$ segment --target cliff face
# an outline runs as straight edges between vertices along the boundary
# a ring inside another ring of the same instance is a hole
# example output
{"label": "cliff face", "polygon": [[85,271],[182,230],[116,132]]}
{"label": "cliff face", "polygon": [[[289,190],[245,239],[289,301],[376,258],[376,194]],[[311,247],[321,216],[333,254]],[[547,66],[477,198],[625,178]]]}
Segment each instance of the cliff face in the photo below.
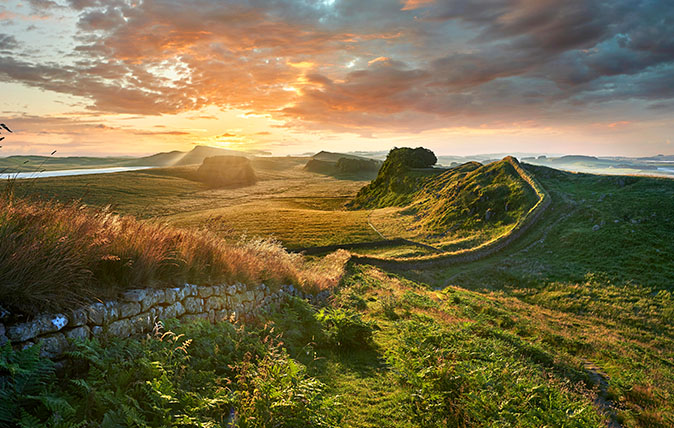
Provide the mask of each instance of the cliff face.
{"label": "cliff face", "polygon": [[256,176],[249,159],[238,156],[214,156],[205,158],[202,164],[197,171],[197,176],[199,180],[212,187],[237,187],[255,184],[257,180]]}

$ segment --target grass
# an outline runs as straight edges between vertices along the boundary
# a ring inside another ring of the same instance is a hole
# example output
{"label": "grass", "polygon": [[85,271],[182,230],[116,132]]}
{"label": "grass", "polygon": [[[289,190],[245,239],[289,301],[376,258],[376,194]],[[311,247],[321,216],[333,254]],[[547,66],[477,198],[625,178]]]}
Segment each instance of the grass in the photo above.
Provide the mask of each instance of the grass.
{"label": "grass", "polygon": [[133,172],[83,176],[43,178],[16,183],[17,195],[67,202],[75,200],[100,208],[109,206],[114,213],[133,215],[142,219],[150,219],[188,228],[206,229],[228,239],[237,239],[241,237],[272,236],[288,247],[299,247],[368,241],[379,238],[367,223],[365,212],[345,211],[343,206],[366,182],[355,180],[344,180],[303,171],[303,163],[296,158],[265,158],[252,161],[259,181],[254,185],[232,189],[211,189],[195,180],[196,167],[159,168]]}
{"label": "grass", "polygon": [[[279,403],[289,403],[273,385],[288,385],[274,375],[294,380],[288,389],[310,397],[302,409],[288,410],[304,418],[319,413],[332,416],[327,425],[354,427],[471,426],[558,426],[603,427],[610,421],[630,428],[674,426],[674,329],[670,323],[674,313],[674,267],[670,255],[674,253],[674,181],[649,177],[612,177],[567,173],[543,167],[524,165],[551,195],[552,204],[526,234],[503,250],[485,259],[440,269],[391,272],[365,266],[342,266],[348,256],[344,251],[322,258],[300,259],[267,242],[252,253],[262,268],[277,265],[270,257],[293,261],[287,270],[306,286],[325,287],[339,283],[329,309],[322,311],[294,298],[268,319],[282,344],[274,339],[273,351],[261,344],[226,347],[216,338],[230,334],[178,329],[199,344],[184,367],[199,367],[205,386],[196,392],[190,382],[166,394],[178,401],[143,410],[149,416],[161,411],[169,419],[184,414],[206,424],[224,400],[241,414],[268,416]],[[365,231],[368,211],[345,212],[340,208],[360,184],[281,167],[281,160],[265,169],[257,186],[221,192],[201,189],[182,176],[190,169],[163,169],[105,177],[76,178],[71,183],[93,183],[101,193],[113,188],[118,212],[139,210],[148,221],[132,221],[148,230],[177,230],[157,223],[160,218],[195,230],[204,226],[229,240],[224,241],[206,232],[191,232],[227,246],[227,251],[250,251],[248,245],[231,240],[246,230],[279,236],[295,244],[369,238]],[[36,219],[24,229],[57,250],[61,234],[39,227]],[[373,250],[382,255],[416,254],[420,249],[405,246]],[[58,181],[36,180],[30,194],[60,189]],[[163,386],[165,372],[148,370],[140,379]],[[263,322],[246,330],[249,337],[263,337]],[[368,219],[386,221],[387,209],[374,209]],[[248,374],[243,380],[226,366],[239,364]],[[13,225],[32,211],[22,208],[13,213]],[[107,203],[98,191],[87,202],[100,206]],[[97,408],[98,421],[119,402]],[[34,218],[51,218],[48,209],[35,208]],[[476,243],[468,236],[451,245],[470,246]],[[64,211],[63,220],[77,217],[83,211]],[[138,353],[158,345],[144,340]],[[357,345],[346,343],[345,337],[360,337]],[[247,360],[238,349],[255,350]],[[249,392],[235,400],[238,388]],[[142,195],[156,188],[156,198]],[[476,233],[489,233],[476,223]],[[247,273],[248,264],[235,267]],[[77,210],[77,204],[63,209]]]}
{"label": "grass", "polygon": [[0,198],[0,301],[12,310],[30,314],[44,310],[57,310],[76,305],[88,299],[115,296],[120,289],[149,286],[164,287],[186,282],[201,283],[242,282],[251,285],[263,282],[273,286],[288,282],[313,289],[320,289],[336,285],[346,258],[337,254],[322,261],[337,264],[325,267],[319,262],[309,263],[301,255],[287,253],[280,244],[270,240],[256,240],[229,242],[204,231],[192,230],[188,231],[155,222],[139,221],[132,217],[115,215],[106,211],[89,209],[80,205]]}
{"label": "grass", "polygon": [[518,223],[537,202],[537,195],[528,183],[522,179],[508,159],[486,165],[471,162],[446,170],[396,170],[394,177],[386,177],[386,173],[391,173],[391,169],[382,168],[380,176],[367,187],[362,189],[351,204],[356,207],[377,208],[370,216],[370,221],[385,237],[401,237],[425,243],[448,252],[474,247],[507,233]]}

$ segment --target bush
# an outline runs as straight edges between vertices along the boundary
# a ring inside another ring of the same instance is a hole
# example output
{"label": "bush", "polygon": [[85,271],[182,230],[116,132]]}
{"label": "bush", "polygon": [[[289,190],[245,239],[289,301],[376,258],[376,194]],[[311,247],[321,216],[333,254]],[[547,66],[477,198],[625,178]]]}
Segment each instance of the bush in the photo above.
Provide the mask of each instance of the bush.
{"label": "bush", "polygon": [[53,363],[39,357],[39,346],[16,351],[8,345],[0,348],[0,426],[60,427],[65,426],[227,426],[235,419],[238,427],[256,427],[335,426],[339,421],[338,405],[323,395],[323,385],[307,375],[304,366],[289,357],[269,327],[235,327],[228,323],[211,324],[204,322],[181,324],[173,322],[167,325],[169,332],[158,327],[153,335],[141,341],[134,339],[112,339],[104,344],[96,340],[79,342],[70,357],[75,361],[72,372],[59,381],[54,374]]}
{"label": "bush", "polygon": [[342,309],[327,308],[319,311],[316,318],[321,321],[325,327],[328,341],[331,345],[341,349],[353,349],[370,347],[372,344],[372,337],[375,324],[363,320],[358,312],[350,309]]}

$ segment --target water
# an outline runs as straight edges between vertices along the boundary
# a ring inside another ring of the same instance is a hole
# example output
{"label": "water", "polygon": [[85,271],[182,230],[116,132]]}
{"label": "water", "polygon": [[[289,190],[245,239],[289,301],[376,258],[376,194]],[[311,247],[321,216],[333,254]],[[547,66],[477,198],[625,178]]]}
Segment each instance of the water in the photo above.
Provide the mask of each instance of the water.
{"label": "water", "polygon": [[145,166],[140,166],[138,167],[118,167],[98,168],[84,169],[62,170],[53,171],[35,172],[9,173],[0,174],[0,179],[15,178],[21,179],[34,178],[43,178],[52,177],[71,176],[93,174],[101,174],[118,172],[133,171],[147,169],[153,167]]}

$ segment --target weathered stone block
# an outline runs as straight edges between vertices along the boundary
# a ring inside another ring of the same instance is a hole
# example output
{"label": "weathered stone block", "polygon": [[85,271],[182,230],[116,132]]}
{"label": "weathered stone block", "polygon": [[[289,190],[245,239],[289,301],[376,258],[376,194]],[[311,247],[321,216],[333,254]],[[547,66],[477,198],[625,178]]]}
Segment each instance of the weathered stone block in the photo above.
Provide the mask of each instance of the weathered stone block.
{"label": "weathered stone block", "polygon": [[185,297],[196,296],[197,296],[197,292],[198,286],[193,284],[185,284],[185,293],[186,291]]}
{"label": "weathered stone block", "polygon": [[183,305],[187,313],[195,314],[198,313],[203,312],[203,299],[198,298],[194,297],[188,297],[183,301]]}
{"label": "weathered stone block", "polygon": [[74,340],[79,340],[88,339],[91,335],[91,329],[87,326],[81,326],[65,331],[64,333],[67,339]]}
{"label": "weathered stone block", "polygon": [[119,302],[115,301],[108,301],[104,303],[103,323],[108,324],[117,320],[120,318],[119,306]]}
{"label": "weathered stone block", "polygon": [[209,298],[205,301],[204,310],[208,311],[213,310],[218,310],[224,307],[224,299],[218,296],[214,296]]}
{"label": "weathered stone block", "polygon": [[208,311],[208,318],[211,323],[215,323],[215,310],[212,309]]}
{"label": "weathered stone block", "polygon": [[105,305],[99,302],[98,303],[94,303],[86,307],[85,310],[87,314],[89,324],[98,325],[103,325],[104,321]]}
{"label": "weathered stone block", "polygon": [[136,315],[141,312],[141,304],[137,302],[124,302],[119,305],[120,318],[128,318]]}
{"label": "weathered stone block", "polygon": [[26,322],[13,325],[7,328],[6,335],[12,342],[23,342],[34,338],[40,335],[59,331],[68,324],[68,320],[66,316],[62,314],[45,314],[39,316],[33,320]]}
{"label": "weathered stone block", "polygon": [[179,300],[183,300],[184,296],[180,297],[181,289],[179,288],[170,288],[165,290],[165,302],[170,305],[174,303]]}
{"label": "weathered stone block", "polygon": [[226,288],[226,294],[232,296],[236,294],[237,292],[237,286],[235,285],[231,285],[227,287]]}
{"label": "weathered stone block", "polygon": [[132,334],[137,334],[147,332],[151,330],[154,326],[152,314],[148,313],[143,313],[136,316],[131,319],[131,330]]}
{"label": "weathered stone block", "polygon": [[102,334],[103,332],[103,328],[100,326],[96,325],[96,326],[91,327],[91,332],[92,336],[98,336]]}
{"label": "weathered stone block", "polygon": [[202,286],[198,288],[197,293],[198,297],[203,298],[207,298],[213,295],[213,288],[210,286]]}
{"label": "weathered stone block", "polygon": [[140,302],[142,311],[146,311],[157,304],[165,302],[165,290],[148,290],[144,299]]}
{"label": "weathered stone block", "polygon": [[120,337],[126,337],[130,336],[133,332],[133,325],[129,319],[123,319],[110,323],[107,327],[107,334],[111,336]]}
{"label": "weathered stone block", "polygon": [[250,290],[248,290],[244,293],[244,297],[243,299],[244,301],[253,302],[255,301],[255,295],[254,291]]}
{"label": "weathered stone block", "polygon": [[68,343],[66,338],[63,333],[57,333],[52,335],[39,337],[37,341],[41,346],[40,352],[41,356],[49,358],[54,358],[59,356],[63,354],[68,347]]}
{"label": "weathered stone block", "polygon": [[217,322],[224,321],[228,321],[229,319],[229,312],[225,309],[221,309],[223,310],[215,311],[215,321]]}
{"label": "weathered stone block", "polygon": [[175,302],[175,303],[164,308],[161,317],[165,319],[177,318],[183,315],[186,311],[184,307],[181,302]]}
{"label": "weathered stone block", "polygon": [[139,303],[145,299],[147,295],[147,289],[132,289],[134,290],[129,290],[122,293],[122,300],[129,302],[134,302]]}
{"label": "weathered stone block", "polygon": [[88,321],[87,312],[85,308],[80,308],[72,310],[68,315],[69,324],[67,324],[71,327],[77,327],[85,325]]}

